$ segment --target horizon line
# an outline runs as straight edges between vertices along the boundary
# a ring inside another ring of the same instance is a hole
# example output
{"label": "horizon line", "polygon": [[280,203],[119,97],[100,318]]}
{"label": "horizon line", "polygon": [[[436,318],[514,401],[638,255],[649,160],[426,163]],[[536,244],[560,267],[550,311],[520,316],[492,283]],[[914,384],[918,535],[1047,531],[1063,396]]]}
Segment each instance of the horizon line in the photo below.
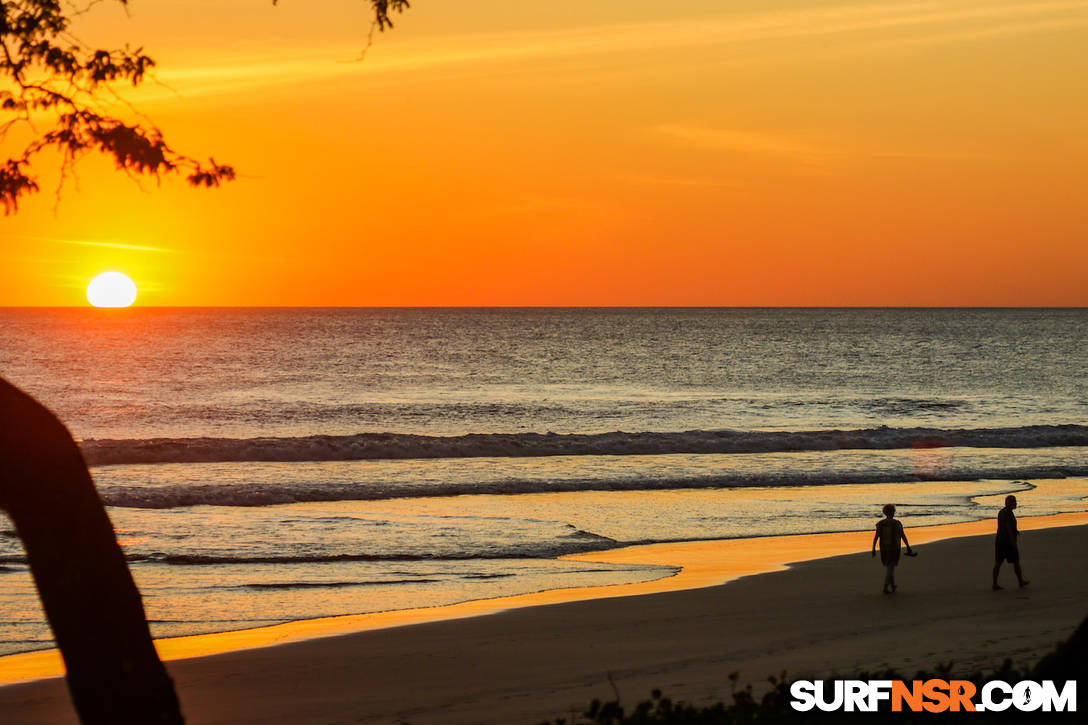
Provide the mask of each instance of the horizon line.
{"label": "horizon line", "polygon": [[112,313],[135,309],[160,310],[204,309],[312,309],[316,310],[381,309],[440,309],[491,310],[506,309],[537,310],[644,309],[662,310],[666,309],[689,310],[735,309],[829,310],[865,309],[878,310],[894,309],[917,310],[1088,310],[1088,305],[874,305],[867,304],[849,305],[602,305],[133,305],[122,308],[104,308],[85,305],[0,305],[0,310],[51,309],[62,310],[102,310]]}

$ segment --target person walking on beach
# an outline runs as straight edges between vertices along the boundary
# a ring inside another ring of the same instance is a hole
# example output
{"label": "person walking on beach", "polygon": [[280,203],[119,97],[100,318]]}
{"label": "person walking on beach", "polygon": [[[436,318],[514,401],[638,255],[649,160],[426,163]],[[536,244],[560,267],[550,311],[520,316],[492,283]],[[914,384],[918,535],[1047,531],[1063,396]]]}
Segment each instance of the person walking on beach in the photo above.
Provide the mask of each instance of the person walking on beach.
{"label": "person walking on beach", "polygon": [[1016,519],[1013,511],[1017,505],[1017,501],[1014,495],[1008,495],[1005,500],[1005,507],[1000,510],[997,519],[997,532],[995,540],[995,564],[993,570],[993,582],[992,587],[995,591],[1003,588],[997,583],[1002,562],[1007,561],[1012,564],[1021,589],[1030,583],[1023,578],[1020,562],[1020,556],[1018,546],[1018,529]]}
{"label": "person walking on beach", "polygon": [[897,589],[894,579],[895,568],[899,562],[900,556],[900,539],[906,545],[907,556],[915,556],[908,542],[901,522],[893,518],[896,508],[893,504],[885,504],[882,509],[885,518],[877,522],[873,543],[872,556],[876,556],[876,546],[879,541],[881,561],[886,570],[883,588],[883,593],[887,594],[894,593]]}

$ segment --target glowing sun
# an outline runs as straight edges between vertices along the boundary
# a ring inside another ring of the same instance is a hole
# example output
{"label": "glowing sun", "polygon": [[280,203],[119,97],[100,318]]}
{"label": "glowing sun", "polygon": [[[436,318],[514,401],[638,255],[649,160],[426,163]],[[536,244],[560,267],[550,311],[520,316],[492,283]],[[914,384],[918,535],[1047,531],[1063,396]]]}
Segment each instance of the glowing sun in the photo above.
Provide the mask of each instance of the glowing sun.
{"label": "glowing sun", "polygon": [[137,296],[137,289],[135,283],[127,276],[119,272],[110,271],[100,274],[91,280],[86,289],[86,296],[89,303],[96,307],[127,307],[133,304]]}

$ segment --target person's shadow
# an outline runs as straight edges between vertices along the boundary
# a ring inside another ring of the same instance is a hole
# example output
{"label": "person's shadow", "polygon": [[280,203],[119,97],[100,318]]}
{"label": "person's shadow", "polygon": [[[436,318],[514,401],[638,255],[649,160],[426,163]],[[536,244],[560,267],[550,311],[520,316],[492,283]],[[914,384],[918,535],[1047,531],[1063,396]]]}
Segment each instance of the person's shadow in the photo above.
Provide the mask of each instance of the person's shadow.
{"label": "person's shadow", "polygon": [[80,451],[66,427],[40,403],[0,378],[0,508],[8,512],[22,541],[39,594],[67,670],[67,684],[82,724],[179,724],[184,722],[174,687],[152,643],[142,601]]}

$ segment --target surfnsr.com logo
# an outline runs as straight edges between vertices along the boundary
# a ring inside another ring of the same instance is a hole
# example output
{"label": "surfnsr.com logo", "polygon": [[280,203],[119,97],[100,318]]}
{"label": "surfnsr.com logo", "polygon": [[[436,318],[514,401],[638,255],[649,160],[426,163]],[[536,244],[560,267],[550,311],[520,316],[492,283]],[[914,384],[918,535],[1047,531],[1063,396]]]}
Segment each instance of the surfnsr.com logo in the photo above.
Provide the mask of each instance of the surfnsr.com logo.
{"label": "surfnsr.com logo", "polygon": [[807,712],[815,708],[822,711],[875,712],[879,710],[925,712],[965,711],[972,712],[1000,712],[1012,709],[1024,712],[1076,712],[1076,680],[1069,680],[1060,685],[1048,679],[1038,682],[1028,680],[1012,683],[996,680],[986,682],[980,688],[970,681],[931,679],[910,681],[894,680],[835,680],[830,682],[802,680],[794,681],[790,687],[791,707],[796,711]]}

